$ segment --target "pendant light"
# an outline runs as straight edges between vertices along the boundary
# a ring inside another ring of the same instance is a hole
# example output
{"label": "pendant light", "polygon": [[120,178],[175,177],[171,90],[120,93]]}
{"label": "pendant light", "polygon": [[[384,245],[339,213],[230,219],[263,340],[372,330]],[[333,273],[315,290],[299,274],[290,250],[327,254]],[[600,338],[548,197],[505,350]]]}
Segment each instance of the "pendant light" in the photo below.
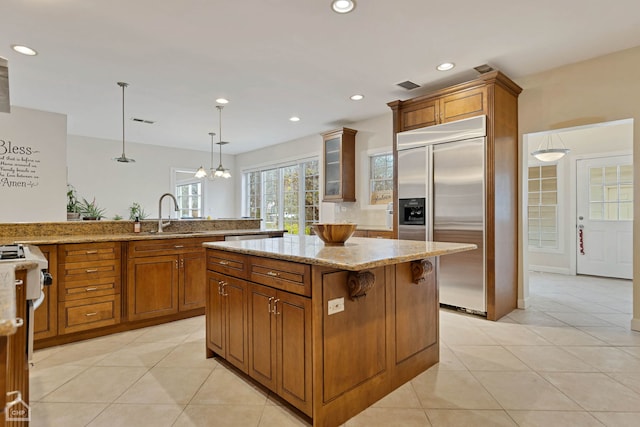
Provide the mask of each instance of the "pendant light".
{"label": "pendant light", "polygon": [[551,162],[559,160],[567,154],[570,150],[566,148],[559,134],[556,134],[560,140],[561,148],[554,148],[553,141],[553,134],[547,134],[546,145],[544,144],[544,140],[539,144],[538,149],[532,152],[531,155],[541,162]]}
{"label": "pendant light", "polygon": [[221,177],[227,179],[231,177],[230,171],[222,166],[222,146],[230,143],[222,140],[222,112],[223,106],[219,105],[215,107],[219,110],[219,135],[220,141],[217,143],[220,147],[220,161],[219,166],[214,170],[213,176],[217,177]]}
{"label": "pendant light", "polygon": [[125,88],[130,84],[123,82],[117,82],[117,85],[122,88],[122,153],[120,157],[113,158],[114,161],[125,163],[133,163],[136,161],[131,158],[127,158],[125,154],[125,119],[124,100],[124,96]]}
{"label": "pendant light", "polygon": [[[213,176],[214,169],[213,168],[213,148],[214,142],[213,138],[215,134],[216,133],[208,132],[211,137],[211,175],[209,176],[210,180]],[[202,164],[196,172],[194,176],[199,179],[207,177],[207,172],[203,167]]]}

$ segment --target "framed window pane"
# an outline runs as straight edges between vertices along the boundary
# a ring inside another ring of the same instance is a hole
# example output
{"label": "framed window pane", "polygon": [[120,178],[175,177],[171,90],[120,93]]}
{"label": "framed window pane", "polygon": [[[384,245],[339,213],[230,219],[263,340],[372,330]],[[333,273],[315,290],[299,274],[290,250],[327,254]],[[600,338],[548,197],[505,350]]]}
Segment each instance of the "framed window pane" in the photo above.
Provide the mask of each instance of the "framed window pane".
{"label": "framed window pane", "polygon": [[393,196],[392,192],[393,188],[393,158],[392,154],[383,154],[383,155],[370,156],[370,166],[369,177],[370,183],[369,188],[370,204],[375,205],[385,205],[392,201]]}
{"label": "framed window pane", "polygon": [[558,196],[557,165],[546,165],[544,166],[533,166],[529,168],[528,175],[528,213],[529,217],[528,224],[529,247],[536,248],[553,249],[558,247],[558,205],[557,207]]}

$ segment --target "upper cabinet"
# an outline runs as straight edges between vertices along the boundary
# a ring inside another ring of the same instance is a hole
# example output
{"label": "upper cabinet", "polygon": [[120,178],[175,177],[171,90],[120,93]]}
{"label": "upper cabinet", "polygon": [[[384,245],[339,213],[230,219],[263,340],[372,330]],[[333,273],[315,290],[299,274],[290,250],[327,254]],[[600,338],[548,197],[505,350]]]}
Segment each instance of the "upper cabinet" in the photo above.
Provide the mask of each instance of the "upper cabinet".
{"label": "upper cabinet", "polygon": [[324,195],[323,202],[355,202],[355,136],[358,131],[347,128],[341,128],[322,135],[323,141]]}

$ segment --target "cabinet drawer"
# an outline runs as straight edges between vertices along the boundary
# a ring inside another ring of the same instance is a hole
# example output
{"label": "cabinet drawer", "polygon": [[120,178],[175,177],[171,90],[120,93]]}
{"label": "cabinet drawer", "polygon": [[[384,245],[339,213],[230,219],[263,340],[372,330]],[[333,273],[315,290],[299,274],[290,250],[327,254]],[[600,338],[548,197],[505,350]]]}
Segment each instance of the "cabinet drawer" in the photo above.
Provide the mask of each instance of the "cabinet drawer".
{"label": "cabinet drawer", "polygon": [[62,334],[92,329],[116,324],[120,322],[120,294],[94,298],[87,298],[75,301],[69,301],[60,303],[59,312],[59,329]]}
{"label": "cabinet drawer", "polygon": [[197,238],[146,240],[129,242],[128,250],[129,248],[128,257],[131,258],[161,255],[172,255],[190,252],[204,251],[202,244],[209,241],[218,241],[224,239],[221,237],[204,237],[202,238]]}
{"label": "cabinet drawer", "polygon": [[62,264],[74,262],[82,262],[104,260],[119,260],[121,252],[121,244],[118,242],[105,242],[103,243],[75,244],[66,244],[58,246],[58,263]]}
{"label": "cabinet drawer", "polygon": [[243,278],[247,278],[248,274],[248,256],[240,254],[238,254],[212,249],[207,249],[207,269],[232,276]]}
{"label": "cabinet drawer", "polygon": [[311,270],[309,265],[258,257],[251,257],[249,270],[250,274],[249,279],[254,282],[266,285],[275,288],[307,296],[311,296]]}
{"label": "cabinet drawer", "polygon": [[91,279],[64,282],[60,288],[59,301],[67,301],[81,299],[89,297],[94,297],[110,295],[120,293],[121,281],[119,276],[113,276],[109,277],[98,277]]}
{"label": "cabinet drawer", "polygon": [[393,235],[392,231],[374,230],[371,230],[367,231],[367,237],[372,238],[379,238],[390,239],[394,236]]}
{"label": "cabinet drawer", "polygon": [[81,280],[89,280],[102,277],[120,277],[120,260],[105,260],[103,261],[94,261],[60,264],[58,269],[62,282]]}

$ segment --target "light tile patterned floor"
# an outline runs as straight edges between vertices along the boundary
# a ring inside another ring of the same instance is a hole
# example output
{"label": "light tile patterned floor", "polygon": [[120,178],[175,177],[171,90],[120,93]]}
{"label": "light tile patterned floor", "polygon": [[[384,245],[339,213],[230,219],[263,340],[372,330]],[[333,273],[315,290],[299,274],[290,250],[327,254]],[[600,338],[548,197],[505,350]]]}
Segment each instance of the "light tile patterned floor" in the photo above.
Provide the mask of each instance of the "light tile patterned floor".
{"label": "light tile patterned floor", "polygon": [[[531,273],[531,309],[515,311],[498,322],[445,310],[441,311],[441,362],[346,423],[345,427],[368,426],[545,426],[640,426],[640,333],[630,331],[632,289],[630,281]],[[31,370],[32,427],[113,426],[206,426],[273,427],[302,426],[308,425],[261,389],[252,385],[213,360],[204,358],[204,318],[200,317],[39,351],[35,355],[36,366]]]}

